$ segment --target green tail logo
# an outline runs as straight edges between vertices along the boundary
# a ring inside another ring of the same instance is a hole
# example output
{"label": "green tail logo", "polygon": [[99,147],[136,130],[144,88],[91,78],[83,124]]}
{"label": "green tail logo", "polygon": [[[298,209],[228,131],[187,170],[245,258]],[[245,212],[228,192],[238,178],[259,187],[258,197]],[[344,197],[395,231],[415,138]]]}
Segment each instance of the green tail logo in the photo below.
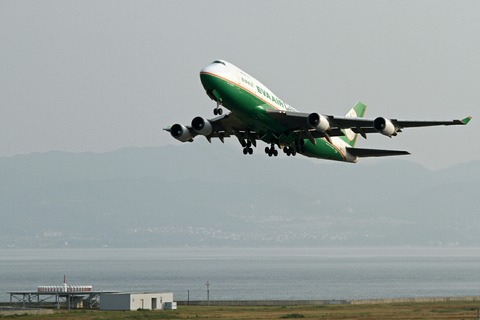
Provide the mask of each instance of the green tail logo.
{"label": "green tail logo", "polygon": [[[356,117],[360,118],[363,117],[367,107],[362,103],[361,102],[357,102],[353,107],[346,115],[346,117],[350,117],[354,118]],[[357,138],[358,134],[354,132],[350,129],[342,129],[344,136],[341,137],[344,141],[352,147],[354,147],[357,140]]]}

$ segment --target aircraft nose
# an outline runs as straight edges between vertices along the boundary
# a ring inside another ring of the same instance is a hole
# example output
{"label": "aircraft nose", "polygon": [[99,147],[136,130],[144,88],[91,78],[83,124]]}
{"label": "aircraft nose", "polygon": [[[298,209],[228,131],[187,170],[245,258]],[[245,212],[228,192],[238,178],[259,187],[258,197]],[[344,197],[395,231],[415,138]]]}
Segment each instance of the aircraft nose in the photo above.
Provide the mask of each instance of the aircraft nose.
{"label": "aircraft nose", "polygon": [[217,60],[205,67],[200,71],[200,75],[201,74],[222,75],[228,72],[225,62],[224,62],[220,60]]}
{"label": "aircraft nose", "polygon": [[200,71],[200,76],[202,84],[207,91],[215,89],[216,82],[222,79],[230,79],[231,77],[229,71],[225,62],[221,60],[217,60],[205,67]]}

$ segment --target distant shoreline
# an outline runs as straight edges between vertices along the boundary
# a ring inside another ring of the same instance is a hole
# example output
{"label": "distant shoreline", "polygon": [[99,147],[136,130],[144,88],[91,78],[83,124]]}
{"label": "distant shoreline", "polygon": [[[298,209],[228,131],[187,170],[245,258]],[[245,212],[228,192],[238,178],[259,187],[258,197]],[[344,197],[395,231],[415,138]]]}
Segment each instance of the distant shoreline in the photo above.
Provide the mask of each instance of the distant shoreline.
{"label": "distant shoreline", "polygon": [[[214,300],[208,301],[202,300],[188,301],[182,300],[176,301],[179,306],[251,306],[304,306],[327,305],[345,305],[350,304],[354,305],[365,304],[377,304],[400,303],[425,303],[442,302],[465,301],[469,301],[476,302],[480,301],[480,296],[455,296],[451,297],[415,297],[393,298],[363,299],[347,299],[315,300],[263,300]],[[10,306],[10,301],[0,302],[0,308]],[[19,304],[17,303],[12,303],[12,305]]]}

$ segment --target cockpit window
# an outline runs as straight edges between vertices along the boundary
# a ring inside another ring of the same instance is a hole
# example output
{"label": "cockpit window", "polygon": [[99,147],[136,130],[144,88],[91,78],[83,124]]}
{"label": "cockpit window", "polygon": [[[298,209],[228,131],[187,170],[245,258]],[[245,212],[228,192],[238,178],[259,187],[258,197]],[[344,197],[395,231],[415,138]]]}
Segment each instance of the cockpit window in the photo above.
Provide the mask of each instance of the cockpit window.
{"label": "cockpit window", "polygon": [[226,66],[226,65],[223,61],[217,60],[216,60],[212,63],[217,63],[222,64]]}

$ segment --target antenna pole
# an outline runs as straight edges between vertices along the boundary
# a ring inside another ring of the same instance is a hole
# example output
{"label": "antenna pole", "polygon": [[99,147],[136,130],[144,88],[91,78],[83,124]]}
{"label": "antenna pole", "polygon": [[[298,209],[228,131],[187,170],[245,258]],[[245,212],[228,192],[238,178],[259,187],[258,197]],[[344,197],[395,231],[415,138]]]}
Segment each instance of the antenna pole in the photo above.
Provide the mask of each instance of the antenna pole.
{"label": "antenna pole", "polygon": [[210,284],[208,280],[205,285],[206,285],[207,289],[207,304],[209,304],[209,290]]}

